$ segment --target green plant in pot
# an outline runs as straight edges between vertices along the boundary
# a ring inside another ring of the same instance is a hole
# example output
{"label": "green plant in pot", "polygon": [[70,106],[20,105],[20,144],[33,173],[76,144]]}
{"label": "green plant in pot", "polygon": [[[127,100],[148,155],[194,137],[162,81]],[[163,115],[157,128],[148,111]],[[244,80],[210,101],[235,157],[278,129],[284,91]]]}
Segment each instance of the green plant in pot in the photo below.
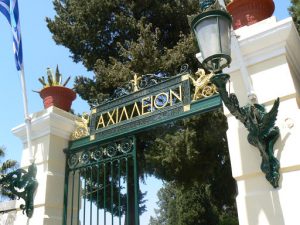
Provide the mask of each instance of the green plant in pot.
{"label": "green plant in pot", "polygon": [[50,68],[47,68],[47,79],[43,75],[42,77],[38,79],[43,86],[43,89],[42,89],[38,92],[43,100],[44,106],[44,108],[48,108],[52,106],[54,106],[68,112],[69,110],[70,112],[72,102],[76,99],[76,93],[71,89],[66,87],[66,86],[70,79],[70,77],[68,77],[63,83],[62,81],[62,77],[57,65],[55,74]]}

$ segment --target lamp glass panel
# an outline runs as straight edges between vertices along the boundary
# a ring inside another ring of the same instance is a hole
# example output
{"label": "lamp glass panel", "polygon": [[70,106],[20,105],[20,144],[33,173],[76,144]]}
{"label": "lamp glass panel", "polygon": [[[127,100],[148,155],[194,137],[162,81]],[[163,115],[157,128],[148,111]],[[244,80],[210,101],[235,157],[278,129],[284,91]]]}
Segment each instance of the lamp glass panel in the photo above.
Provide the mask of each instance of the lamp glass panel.
{"label": "lamp glass panel", "polygon": [[216,17],[210,17],[201,21],[196,25],[195,30],[196,35],[200,50],[202,54],[203,59],[204,59],[212,55],[220,53],[220,44],[219,37],[218,22]]}
{"label": "lamp glass panel", "polygon": [[221,45],[221,49],[222,47],[221,53],[225,54],[230,56],[231,54],[231,22],[228,18],[224,17],[219,17],[219,27],[220,31]]}

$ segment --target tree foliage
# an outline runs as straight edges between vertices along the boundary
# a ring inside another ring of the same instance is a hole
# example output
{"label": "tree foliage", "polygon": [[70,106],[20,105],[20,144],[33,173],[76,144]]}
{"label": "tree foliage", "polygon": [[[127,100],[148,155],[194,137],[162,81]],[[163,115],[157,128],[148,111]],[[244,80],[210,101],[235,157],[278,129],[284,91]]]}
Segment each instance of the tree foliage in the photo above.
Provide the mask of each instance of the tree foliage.
{"label": "tree foliage", "polygon": [[[3,176],[10,172],[14,169],[15,169],[17,165],[17,161],[8,159],[9,160],[3,161],[5,162],[0,161],[0,181]],[[15,199],[15,196],[7,189],[3,186],[2,186],[0,182],[0,194],[1,198],[5,199],[9,198],[10,199]],[[0,158],[4,158],[5,156],[5,152],[6,148],[4,146],[0,146]]]}
{"label": "tree foliage", "polygon": [[[158,177],[162,177],[168,182],[160,191],[158,195],[159,200],[158,204],[159,208],[156,212],[156,218],[151,218],[150,225],[163,224],[167,225],[171,224],[184,225],[201,225],[210,224],[219,225],[223,224],[234,225],[238,224],[235,206],[235,183],[231,175],[231,170],[226,138],[225,132],[228,128],[222,112],[216,110],[216,112],[193,117],[182,121],[167,132],[165,134],[161,133],[160,137],[155,139],[151,149],[145,153],[151,168],[154,168],[153,174]],[[160,167],[154,166],[160,163]],[[180,129],[183,127],[188,127],[185,129]],[[205,127],[211,129],[202,129]]]}
{"label": "tree foliage", "polygon": [[194,55],[197,51],[196,44],[192,37],[188,21],[187,15],[196,13],[198,8],[198,2],[193,0],[166,0],[162,1],[158,0],[112,0],[108,1],[96,0],[89,0],[83,1],[73,0],[61,1],[55,0],[54,4],[57,15],[53,19],[47,18],[48,27],[53,34],[53,37],[57,44],[63,45],[69,49],[75,62],[82,62],[86,68],[95,72],[95,77],[91,79],[81,76],[77,77],[75,83],[75,89],[83,99],[87,100],[92,106],[100,102],[113,92],[114,89],[132,78],[133,74],[157,73],[161,71],[170,75],[174,75],[175,70],[181,65],[188,62],[195,71],[198,66]]}
{"label": "tree foliage", "polygon": [[300,32],[300,1],[298,0],[291,0],[291,5],[289,9],[290,14],[292,17],[294,21],[297,28],[298,32]]}
{"label": "tree foliage", "polygon": [[155,165],[161,164],[161,169],[152,172],[158,177],[164,177],[165,180],[172,181],[176,180],[185,183],[197,180],[206,181],[215,172],[217,168],[224,166],[228,161],[226,135],[227,125],[226,120],[221,111],[216,111],[216,112],[204,114],[200,116],[196,116],[177,122],[164,131],[159,133],[159,137],[156,138],[150,149],[146,153],[146,158],[153,166],[155,169]]}
{"label": "tree foliage", "polygon": [[173,182],[169,182],[164,185],[158,193],[158,203],[159,209],[155,209],[156,217],[150,217],[150,225],[203,225],[211,224],[214,225],[237,225],[238,223],[236,218],[235,211],[229,208],[226,209],[226,213],[218,208],[219,207],[215,204],[216,200],[215,197],[211,191],[211,185],[195,182],[188,186],[179,185]]}
{"label": "tree foliage", "polygon": [[[92,106],[97,105],[110,96],[116,88],[131,80],[134,74],[142,75],[150,73],[171,76],[176,74],[180,66],[188,63],[192,72],[196,71],[199,66],[195,56],[198,51],[195,39],[190,29],[188,15],[192,16],[198,12],[198,1],[191,0],[54,0],[54,6],[56,13],[54,18],[47,18],[48,29],[52,32],[55,42],[68,48],[74,61],[83,63],[87,69],[94,71],[94,77],[77,76],[75,82],[75,91]],[[213,205],[219,213],[223,207],[234,207],[234,201],[235,185],[231,175],[225,132],[227,128],[226,120],[220,111],[218,111],[171,123],[162,127],[155,128],[150,132],[140,133],[138,139],[138,156],[140,177],[149,174],[169,182],[175,182],[178,187],[186,187],[193,184],[204,185],[211,185],[209,191],[220,198]],[[185,204],[193,203],[192,199]],[[228,187],[224,193],[224,185]],[[184,197],[179,199],[184,202]]]}

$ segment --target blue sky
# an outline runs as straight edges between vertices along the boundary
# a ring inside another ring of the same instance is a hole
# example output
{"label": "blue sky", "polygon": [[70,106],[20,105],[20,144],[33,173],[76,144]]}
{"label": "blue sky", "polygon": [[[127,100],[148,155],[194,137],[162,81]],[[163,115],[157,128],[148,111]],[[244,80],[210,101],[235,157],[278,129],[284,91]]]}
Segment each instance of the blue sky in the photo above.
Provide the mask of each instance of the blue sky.
{"label": "blue sky", "polygon": [[[70,57],[69,50],[62,46],[57,46],[51,37],[51,34],[46,26],[45,17],[49,17],[53,18],[55,14],[53,8],[52,2],[43,0],[38,1],[28,0],[20,0],[19,4],[22,34],[26,82],[29,113],[37,112],[43,109],[42,101],[37,93],[32,92],[32,90],[39,90],[41,86],[37,79],[41,76],[45,75],[47,67],[55,68],[58,63],[61,72],[65,78],[71,75],[73,79],[77,75],[93,76],[92,72],[87,72],[85,68],[80,64],[74,63]],[[24,121],[23,117],[24,115],[19,74],[15,67],[14,57],[12,51],[12,38],[9,26],[4,17],[0,14],[0,76],[3,80],[0,83],[0,102],[2,106],[0,113],[1,122],[0,131],[0,145],[7,146],[7,157],[20,160],[22,147],[21,143],[16,137],[11,134],[11,129]],[[275,15],[279,21],[289,16],[287,8],[291,2],[288,0],[275,0],[276,7]],[[89,111],[88,105],[77,96],[77,98],[72,107],[77,112]],[[73,85],[69,83],[69,88]]]}
{"label": "blue sky", "polygon": [[[55,68],[58,63],[61,72],[65,78],[71,75],[73,79],[77,75],[94,76],[89,72],[80,64],[75,64],[70,57],[69,50],[61,46],[57,46],[51,37],[51,34],[46,26],[45,17],[49,17],[53,18],[55,14],[53,8],[52,1],[46,0],[32,1],[34,0],[20,0],[19,4],[21,24],[26,82],[28,101],[29,113],[37,112],[43,109],[42,101],[37,93],[32,92],[32,90],[38,90],[42,87],[38,80],[40,76],[45,75],[47,67]],[[11,129],[24,121],[24,114],[19,74],[16,69],[12,49],[12,36],[9,25],[3,15],[0,15],[0,76],[2,80],[0,83],[0,101],[1,105],[0,116],[1,120],[0,131],[0,145],[6,146],[7,150],[7,158],[15,159],[19,161],[21,157],[22,145],[21,141],[11,133]],[[289,16],[287,8],[291,2],[288,0],[275,0],[276,8],[275,15],[279,21]],[[77,98],[72,107],[76,113],[88,112],[89,108],[87,104],[77,96]],[[68,87],[72,87],[71,83]]]}

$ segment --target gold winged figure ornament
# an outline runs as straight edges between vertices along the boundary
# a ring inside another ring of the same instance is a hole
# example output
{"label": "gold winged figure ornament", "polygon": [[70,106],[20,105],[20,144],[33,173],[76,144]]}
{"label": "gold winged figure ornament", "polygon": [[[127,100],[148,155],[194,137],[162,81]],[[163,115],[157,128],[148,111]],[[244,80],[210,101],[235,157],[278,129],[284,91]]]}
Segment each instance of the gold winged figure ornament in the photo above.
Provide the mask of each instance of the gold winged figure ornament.
{"label": "gold winged figure ornament", "polygon": [[214,75],[212,73],[208,74],[206,74],[204,69],[198,69],[198,70],[195,74],[197,78],[195,80],[191,75],[190,78],[194,87],[194,90],[193,101],[201,99],[207,97],[211,96],[217,92],[215,85],[210,82],[210,78]]}
{"label": "gold winged figure ornament", "polygon": [[71,140],[76,140],[89,135],[89,121],[90,117],[88,113],[85,112],[81,115],[83,116],[75,121],[76,127],[74,131],[71,135]]}

